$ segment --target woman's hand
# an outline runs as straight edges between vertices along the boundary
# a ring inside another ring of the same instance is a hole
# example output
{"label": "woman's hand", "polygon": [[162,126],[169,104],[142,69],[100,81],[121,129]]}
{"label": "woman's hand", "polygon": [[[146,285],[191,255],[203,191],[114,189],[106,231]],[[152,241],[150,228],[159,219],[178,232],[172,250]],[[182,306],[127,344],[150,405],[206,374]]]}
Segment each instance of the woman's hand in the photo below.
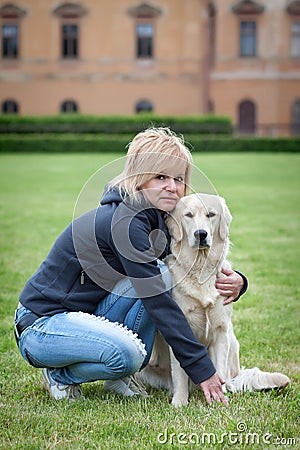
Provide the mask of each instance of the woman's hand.
{"label": "woman's hand", "polygon": [[204,393],[207,403],[210,404],[214,401],[223,403],[223,404],[227,406],[228,404],[227,398],[224,395],[222,388],[222,386],[225,382],[216,372],[213,376],[206,380],[200,383],[200,386]]}
{"label": "woman's hand", "polygon": [[230,269],[222,269],[222,273],[226,276],[224,277],[217,277],[215,285],[216,288],[222,296],[227,297],[224,301],[224,305],[228,304],[235,300],[239,295],[244,285],[244,281],[242,277],[237,273]]}

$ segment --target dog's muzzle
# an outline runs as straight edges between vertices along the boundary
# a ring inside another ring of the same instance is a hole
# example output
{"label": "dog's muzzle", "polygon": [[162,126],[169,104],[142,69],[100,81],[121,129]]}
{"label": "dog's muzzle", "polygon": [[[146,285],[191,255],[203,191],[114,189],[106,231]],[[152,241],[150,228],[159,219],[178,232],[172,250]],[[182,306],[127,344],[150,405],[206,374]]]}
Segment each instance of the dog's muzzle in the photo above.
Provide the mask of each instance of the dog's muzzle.
{"label": "dog's muzzle", "polygon": [[198,247],[199,249],[204,248],[210,247],[208,235],[207,231],[203,229],[199,229],[194,232],[195,243],[195,247]]}

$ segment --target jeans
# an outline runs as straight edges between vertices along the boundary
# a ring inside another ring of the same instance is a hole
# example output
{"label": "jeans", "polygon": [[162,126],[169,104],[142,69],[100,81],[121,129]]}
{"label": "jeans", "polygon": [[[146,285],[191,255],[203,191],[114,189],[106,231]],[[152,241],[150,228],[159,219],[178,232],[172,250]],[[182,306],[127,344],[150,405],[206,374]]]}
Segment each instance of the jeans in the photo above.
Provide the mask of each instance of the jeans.
{"label": "jeans", "polygon": [[[128,376],[145,367],[150,358],[155,334],[155,327],[141,300],[137,298],[129,279],[123,279],[114,288],[114,293],[109,294],[106,298],[100,301],[95,311],[94,315],[81,312],[65,312],[54,315],[39,318],[30,326],[24,330],[18,340],[18,344],[21,354],[26,361],[34,367],[51,369],[51,377],[60,384],[77,384],[99,380],[116,379]],[[159,267],[168,290],[171,285],[170,275],[165,264],[158,260]],[[22,306],[17,309],[15,319],[16,324],[27,314],[32,311]]]}

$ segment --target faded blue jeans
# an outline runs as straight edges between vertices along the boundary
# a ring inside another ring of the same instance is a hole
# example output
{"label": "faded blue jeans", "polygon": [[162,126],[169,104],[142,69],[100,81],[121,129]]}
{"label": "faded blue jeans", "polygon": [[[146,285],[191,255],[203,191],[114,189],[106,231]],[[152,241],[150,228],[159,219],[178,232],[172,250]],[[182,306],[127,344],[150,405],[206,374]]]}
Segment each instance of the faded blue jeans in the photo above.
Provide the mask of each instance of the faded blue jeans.
{"label": "faded blue jeans", "polygon": [[[131,375],[145,366],[149,360],[151,354],[155,332],[154,324],[145,309],[140,299],[136,298],[135,292],[129,280],[124,278],[114,288],[114,292],[99,302],[94,315],[80,312],[66,312],[37,319],[32,325],[25,329],[18,340],[18,345],[22,356],[30,364],[38,368],[47,367],[51,369],[51,377],[60,384],[77,384],[99,380],[118,379]],[[171,285],[170,275],[165,264],[159,261],[159,265],[167,290]],[[16,310],[15,323],[31,311],[22,306]]]}

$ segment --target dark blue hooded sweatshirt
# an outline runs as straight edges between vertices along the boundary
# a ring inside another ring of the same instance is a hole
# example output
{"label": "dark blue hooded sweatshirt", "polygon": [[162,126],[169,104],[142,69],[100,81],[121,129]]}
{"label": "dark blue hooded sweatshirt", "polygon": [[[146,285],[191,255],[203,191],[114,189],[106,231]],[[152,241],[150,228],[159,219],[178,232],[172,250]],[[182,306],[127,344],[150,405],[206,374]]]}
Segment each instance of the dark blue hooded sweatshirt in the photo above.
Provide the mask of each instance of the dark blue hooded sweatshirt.
{"label": "dark blue hooded sweatshirt", "polygon": [[106,192],[99,207],[75,219],[58,237],[45,260],[27,282],[20,296],[20,303],[38,315],[48,316],[67,311],[81,311],[93,314],[99,302],[110,293],[117,282],[124,277],[129,277],[138,297],[142,299],[143,304],[156,326],[172,349],[181,366],[196,384],[211,377],[216,371],[207,353],[206,349],[195,337],[184,315],[165,288],[157,263],[157,258],[163,259],[168,253],[169,236],[161,212],[149,205],[130,201],[130,196],[123,200],[117,188]]}

